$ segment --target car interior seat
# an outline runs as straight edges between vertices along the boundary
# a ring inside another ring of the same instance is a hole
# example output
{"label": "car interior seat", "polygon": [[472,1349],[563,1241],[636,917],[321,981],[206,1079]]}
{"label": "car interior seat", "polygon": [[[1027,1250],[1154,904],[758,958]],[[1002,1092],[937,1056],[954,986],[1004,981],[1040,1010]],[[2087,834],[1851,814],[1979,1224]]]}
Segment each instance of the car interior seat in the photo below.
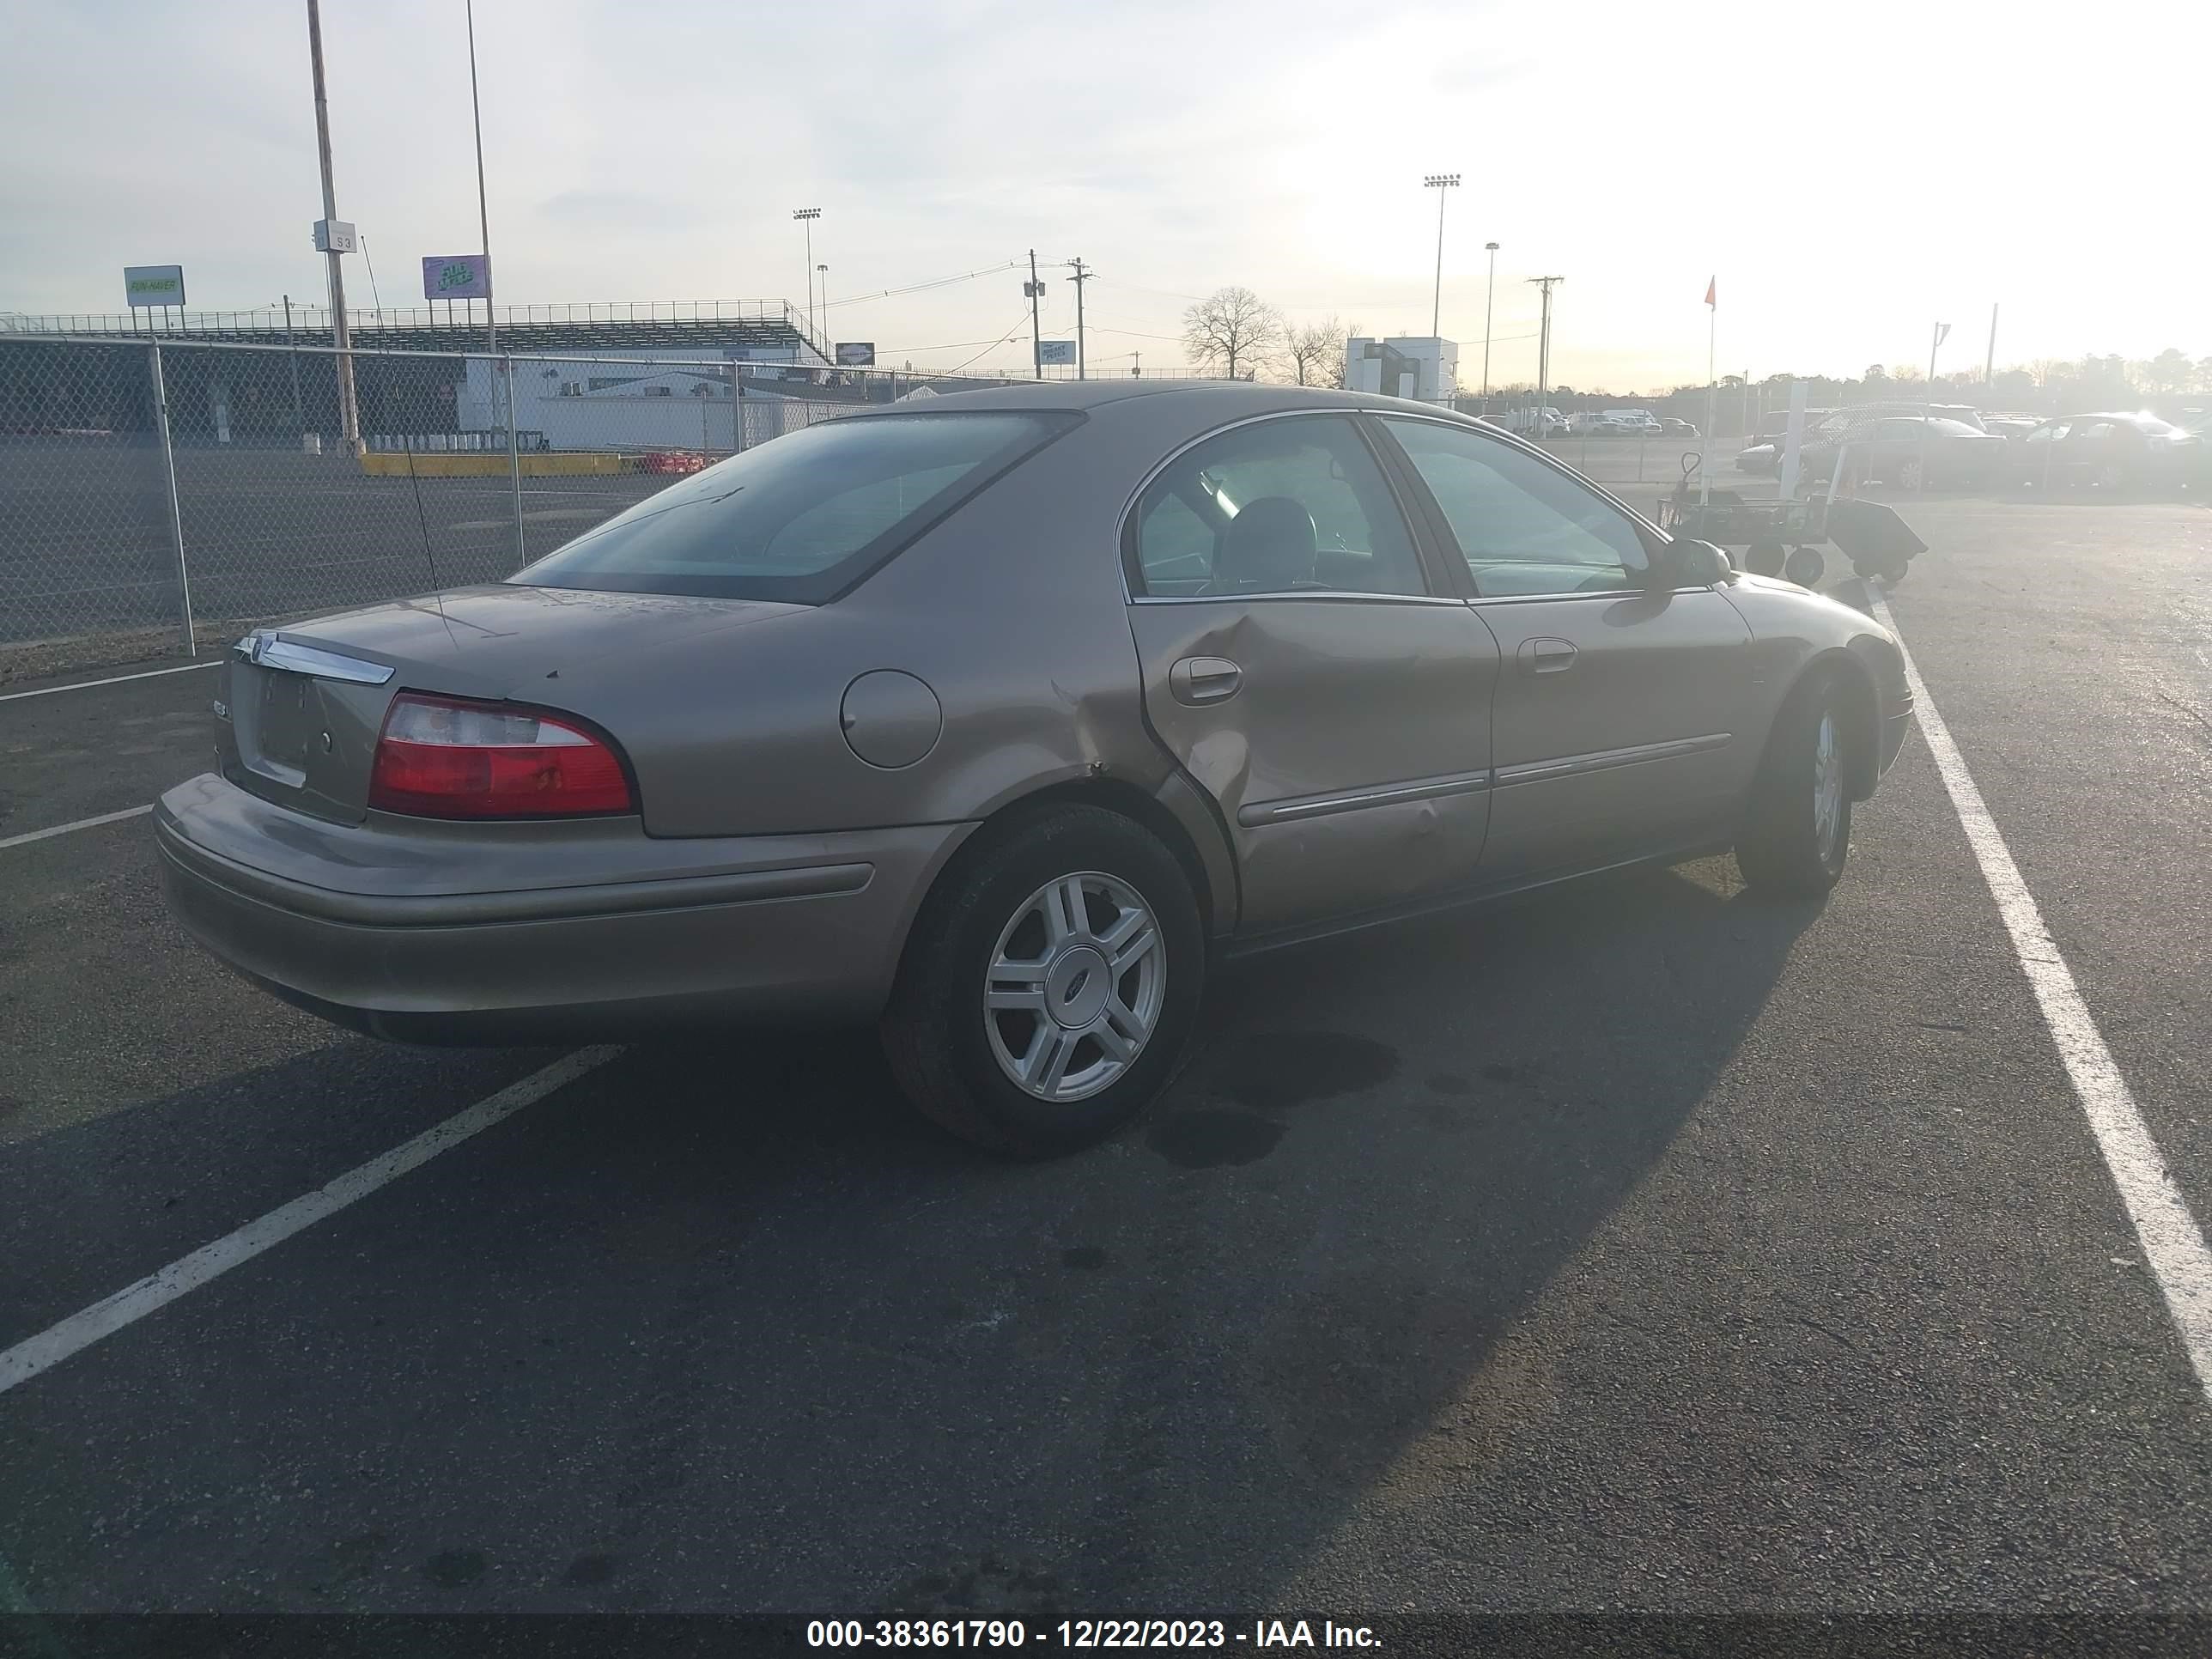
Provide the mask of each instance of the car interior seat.
{"label": "car interior seat", "polygon": [[1317,534],[1310,513],[1294,498],[1265,495],[1245,505],[1220,532],[1209,592],[1220,592],[1279,591],[1313,583],[1317,552]]}

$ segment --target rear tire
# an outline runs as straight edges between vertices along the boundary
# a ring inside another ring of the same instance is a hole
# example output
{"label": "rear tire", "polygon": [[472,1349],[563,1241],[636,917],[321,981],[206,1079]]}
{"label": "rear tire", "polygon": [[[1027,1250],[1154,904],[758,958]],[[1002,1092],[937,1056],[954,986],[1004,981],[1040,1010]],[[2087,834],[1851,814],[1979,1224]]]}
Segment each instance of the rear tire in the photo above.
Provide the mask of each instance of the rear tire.
{"label": "rear tire", "polygon": [[1754,890],[1782,896],[1820,897],[1830,891],[1840,878],[1848,858],[1852,805],[1849,790],[1848,723],[1834,670],[1820,670],[1793,690],[1778,715],[1753,788],[1735,851],[1746,884]]}
{"label": "rear tire", "polygon": [[1139,1115],[1171,1079],[1195,1021],[1206,971],[1204,929],[1188,877],[1170,849],[1135,822],[1097,806],[1067,805],[1027,814],[981,832],[940,878],[917,918],[881,1028],[886,1054],[904,1092],[921,1112],[951,1133],[990,1150],[1030,1158],[1069,1152],[1109,1137]]}

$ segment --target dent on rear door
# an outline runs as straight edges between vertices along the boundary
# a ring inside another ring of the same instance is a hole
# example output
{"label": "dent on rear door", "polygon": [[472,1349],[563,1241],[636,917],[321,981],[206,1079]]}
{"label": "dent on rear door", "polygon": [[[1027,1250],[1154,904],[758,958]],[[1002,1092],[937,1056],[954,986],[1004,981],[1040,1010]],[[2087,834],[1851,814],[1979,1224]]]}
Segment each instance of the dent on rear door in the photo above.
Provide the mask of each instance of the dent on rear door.
{"label": "dent on rear door", "polygon": [[[1133,604],[1130,615],[1145,676],[1146,711],[1157,733],[1216,805],[1237,850],[1243,882],[1243,930],[1259,931],[1406,900],[1473,878],[1488,821],[1489,704],[1498,664],[1494,643],[1462,604],[1424,599],[1277,598]],[[1188,702],[1171,683],[1176,664],[1198,661],[1234,665],[1236,690],[1217,701]],[[1421,799],[1375,799],[1386,791],[1429,791]]]}

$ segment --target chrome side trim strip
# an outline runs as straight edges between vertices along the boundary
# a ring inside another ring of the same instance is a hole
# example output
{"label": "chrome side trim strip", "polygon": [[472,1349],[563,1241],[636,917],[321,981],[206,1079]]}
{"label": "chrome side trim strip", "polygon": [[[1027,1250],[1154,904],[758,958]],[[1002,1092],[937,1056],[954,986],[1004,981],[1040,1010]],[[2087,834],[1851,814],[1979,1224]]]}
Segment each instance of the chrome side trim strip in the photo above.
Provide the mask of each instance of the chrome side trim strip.
{"label": "chrome side trim strip", "polygon": [[255,665],[348,683],[380,685],[390,681],[395,672],[392,667],[331,651],[283,640],[267,629],[256,629],[239,641],[234,648],[237,654]]}
{"label": "chrome side trim strip", "polygon": [[1681,757],[1723,747],[1732,742],[1732,733],[1723,732],[1514,765],[1496,769],[1496,786],[1501,788],[1528,782],[1551,781],[1657,760]]}
{"label": "chrome side trim strip", "polygon": [[1463,606],[1466,602],[1455,598],[1426,595],[1393,594],[1332,589],[1293,589],[1245,592],[1184,595],[1139,595],[1127,602],[1133,605],[1176,605],[1206,604],[1240,604],[1291,601],[1352,601],[1380,605],[1431,606]]}
{"label": "chrome side trim strip", "polygon": [[1492,787],[1493,773],[1486,770],[1424,781],[1416,783],[1325,795],[1293,798],[1240,807],[1237,816],[1239,824],[1248,828],[1322,817],[1372,807],[1481,793]]}

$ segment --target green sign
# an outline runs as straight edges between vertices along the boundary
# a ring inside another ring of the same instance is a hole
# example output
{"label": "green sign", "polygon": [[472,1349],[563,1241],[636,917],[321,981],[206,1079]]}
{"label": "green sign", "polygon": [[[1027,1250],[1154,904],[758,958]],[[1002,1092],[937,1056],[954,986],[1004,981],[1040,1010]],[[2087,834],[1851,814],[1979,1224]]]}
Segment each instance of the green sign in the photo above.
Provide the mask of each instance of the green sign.
{"label": "green sign", "polygon": [[126,304],[131,307],[181,307],[186,301],[181,265],[125,267]]}

